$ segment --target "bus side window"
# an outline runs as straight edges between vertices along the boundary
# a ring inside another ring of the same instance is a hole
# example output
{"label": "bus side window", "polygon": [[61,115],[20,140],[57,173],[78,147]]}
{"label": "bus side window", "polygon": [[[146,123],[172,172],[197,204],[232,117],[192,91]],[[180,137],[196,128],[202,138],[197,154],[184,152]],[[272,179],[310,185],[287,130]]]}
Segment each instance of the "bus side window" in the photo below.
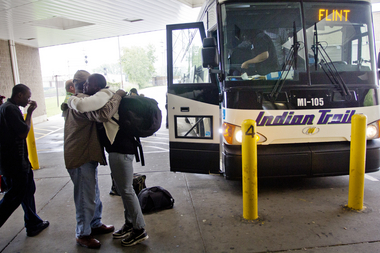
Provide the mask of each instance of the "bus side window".
{"label": "bus side window", "polygon": [[173,53],[173,84],[181,84],[204,83],[208,83],[208,70],[203,69],[201,56],[202,42],[199,30],[194,28],[195,29],[173,30],[173,43],[172,47]]}

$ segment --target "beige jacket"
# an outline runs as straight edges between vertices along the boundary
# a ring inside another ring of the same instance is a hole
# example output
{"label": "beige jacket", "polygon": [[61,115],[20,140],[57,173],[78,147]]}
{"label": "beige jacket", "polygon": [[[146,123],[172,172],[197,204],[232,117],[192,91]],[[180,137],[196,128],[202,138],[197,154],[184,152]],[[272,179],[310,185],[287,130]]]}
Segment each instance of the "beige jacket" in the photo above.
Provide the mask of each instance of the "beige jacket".
{"label": "beige jacket", "polygon": [[[96,122],[107,122],[117,112],[121,100],[121,96],[115,93],[110,100],[99,110],[85,113],[81,113],[69,108],[67,117],[65,122],[64,135],[64,157],[66,168],[71,169],[77,168],[91,161],[96,161],[103,165],[107,164],[105,159],[103,147],[100,144],[97,132]],[[84,97],[89,96],[84,94],[78,94],[77,97]]]}
{"label": "beige jacket", "polygon": [[[73,96],[69,98],[67,103],[69,108],[73,109],[81,113],[84,113],[99,110],[111,99],[114,94],[114,92],[107,88],[104,88],[99,91],[94,94],[95,95],[83,97]],[[111,119],[103,124],[108,138],[111,144],[114,142],[117,133],[119,129],[118,123]],[[117,111],[113,116],[116,120],[120,119]]]}

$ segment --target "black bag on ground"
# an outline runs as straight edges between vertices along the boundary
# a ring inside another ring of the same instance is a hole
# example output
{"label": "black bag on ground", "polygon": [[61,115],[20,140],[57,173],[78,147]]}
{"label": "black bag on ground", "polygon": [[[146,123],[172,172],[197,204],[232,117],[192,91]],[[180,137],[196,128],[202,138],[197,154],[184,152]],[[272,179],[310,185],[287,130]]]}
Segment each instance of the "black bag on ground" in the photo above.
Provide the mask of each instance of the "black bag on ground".
{"label": "black bag on ground", "polygon": [[147,137],[152,135],[161,128],[162,117],[161,110],[159,109],[157,101],[151,98],[138,96],[124,96],[121,101],[119,107],[118,114],[119,112],[119,123],[120,129],[135,137]]}
{"label": "black bag on ground", "polygon": [[146,188],[141,191],[138,196],[139,202],[143,213],[173,208],[174,203],[174,199],[170,193],[165,189],[159,186],[156,186],[152,187]]}
{"label": "black bag on ground", "polygon": [[138,173],[134,173],[133,176],[133,187],[136,194],[137,196],[145,187],[146,189],[145,179],[146,181],[146,175],[142,175]]}

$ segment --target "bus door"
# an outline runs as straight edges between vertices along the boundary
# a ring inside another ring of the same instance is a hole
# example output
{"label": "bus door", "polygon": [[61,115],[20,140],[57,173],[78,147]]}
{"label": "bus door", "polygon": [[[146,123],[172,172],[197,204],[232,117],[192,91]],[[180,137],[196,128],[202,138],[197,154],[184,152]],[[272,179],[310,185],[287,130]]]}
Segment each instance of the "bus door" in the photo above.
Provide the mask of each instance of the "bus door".
{"label": "bus door", "polygon": [[201,52],[202,48],[202,42],[205,37],[205,30],[202,22],[180,24],[167,26],[167,44],[168,86],[167,103],[169,135],[170,165],[170,171],[201,173],[219,173],[220,160],[219,105],[219,90],[217,85],[210,82],[209,73],[207,68],[203,68]]}

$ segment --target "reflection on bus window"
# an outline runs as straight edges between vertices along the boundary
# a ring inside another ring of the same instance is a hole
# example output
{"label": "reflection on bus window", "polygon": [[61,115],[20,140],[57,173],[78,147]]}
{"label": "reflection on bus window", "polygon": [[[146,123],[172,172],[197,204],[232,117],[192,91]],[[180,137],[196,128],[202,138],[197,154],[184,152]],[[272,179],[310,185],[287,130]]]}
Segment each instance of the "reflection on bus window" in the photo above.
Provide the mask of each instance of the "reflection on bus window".
{"label": "reflection on bus window", "polygon": [[212,116],[175,116],[175,138],[194,138],[211,139],[213,138],[212,127]]}
{"label": "reflection on bus window", "polygon": [[293,72],[306,72],[304,55],[300,49],[304,47],[303,36],[303,32],[301,22],[301,12],[299,3],[255,3],[247,4],[232,4],[223,6],[223,13],[226,17],[223,19],[224,45],[224,49],[227,53],[224,60],[227,77],[227,81],[234,81],[251,80],[256,81],[285,79],[296,80],[297,76]]}
{"label": "reflection on bus window", "polygon": [[[346,84],[366,84],[375,83],[375,79],[374,72],[371,72],[375,63],[374,58],[371,54],[371,47],[370,40],[371,23],[369,15],[361,15],[364,13],[369,13],[369,5],[348,4],[341,4],[331,3],[327,5],[322,3],[305,3],[306,30],[308,47],[308,53],[312,82],[317,84],[334,83],[334,77],[338,74]],[[335,75],[331,72],[338,72]]]}
{"label": "reflection on bus window", "polygon": [[174,30],[172,34],[173,34],[173,84],[188,83],[209,83],[208,73],[207,69],[203,69],[201,56],[202,42],[201,37],[198,29],[185,29],[183,30]]}

